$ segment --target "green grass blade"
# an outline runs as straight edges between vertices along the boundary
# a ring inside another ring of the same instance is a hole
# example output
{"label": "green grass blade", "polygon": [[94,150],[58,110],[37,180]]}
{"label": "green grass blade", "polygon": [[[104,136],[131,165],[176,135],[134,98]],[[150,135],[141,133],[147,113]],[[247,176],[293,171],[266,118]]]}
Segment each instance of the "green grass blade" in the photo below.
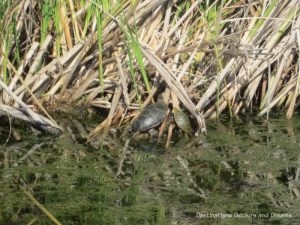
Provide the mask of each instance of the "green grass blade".
{"label": "green grass blade", "polygon": [[83,31],[82,34],[82,38],[85,38],[86,36],[87,31],[89,27],[91,21],[92,15],[95,9],[94,10],[94,6],[92,3],[88,8],[86,14],[84,25]]}
{"label": "green grass blade", "polygon": [[146,87],[147,92],[150,94],[151,92],[151,88],[146,72],[141,51],[139,41],[138,43],[138,39],[134,33],[129,29],[129,31],[130,45],[133,50],[134,55],[137,62],[139,66],[143,79],[144,83]]}
{"label": "green grass blade", "polygon": [[137,84],[136,75],[133,64],[133,59],[132,54],[129,47],[127,46],[129,45],[126,45],[128,57],[129,63],[129,70],[133,83],[134,89],[136,90],[138,103],[140,108],[142,107],[141,96],[139,92]]}
{"label": "green grass blade", "polygon": [[[254,28],[250,33],[249,36],[249,40],[253,40],[252,39],[256,34],[259,28],[263,25],[266,20],[267,19],[259,19]],[[261,16],[265,17],[268,17],[277,4],[279,0],[273,0],[270,4],[268,8],[266,9],[264,14]],[[260,11],[263,9],[257,9]]]}

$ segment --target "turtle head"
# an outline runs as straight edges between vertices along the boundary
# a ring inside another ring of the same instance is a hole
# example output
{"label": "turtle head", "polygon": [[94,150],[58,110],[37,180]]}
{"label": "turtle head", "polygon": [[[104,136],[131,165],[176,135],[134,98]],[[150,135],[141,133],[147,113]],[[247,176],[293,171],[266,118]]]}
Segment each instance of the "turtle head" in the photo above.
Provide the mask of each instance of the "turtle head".
{"label": "turtle head", "polygon": [[134,132],[139,130],[139,126],[138,121],[137,119],[134,119],[132,123],[130,128],[132,132],[133,131]]}
{"label": "turtle head", "polygon": [[173,106],[172,103],[167,103],[164,101],[164,97],[163,93],[160,93],[157,98],[157,99],[156,103],[157,102],[163,103],[167,105],[169,110],[172,111]]}
{"label": "turtle head", "polygon": [[159,94],[157,98],[157,102],[163,102],[164,100],[162,92],[161,94]]}

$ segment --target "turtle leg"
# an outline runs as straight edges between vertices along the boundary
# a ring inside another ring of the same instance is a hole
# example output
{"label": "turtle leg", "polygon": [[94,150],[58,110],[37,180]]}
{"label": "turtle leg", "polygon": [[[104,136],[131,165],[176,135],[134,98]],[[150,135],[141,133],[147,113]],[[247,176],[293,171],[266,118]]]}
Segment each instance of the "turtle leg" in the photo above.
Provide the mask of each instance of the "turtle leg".
{"label": "turtle leg", "polygon": [[150,138],[153,138],[158,136],[158,132],[157,129],[151,128],[148,132],[148,133],[150,136]]}

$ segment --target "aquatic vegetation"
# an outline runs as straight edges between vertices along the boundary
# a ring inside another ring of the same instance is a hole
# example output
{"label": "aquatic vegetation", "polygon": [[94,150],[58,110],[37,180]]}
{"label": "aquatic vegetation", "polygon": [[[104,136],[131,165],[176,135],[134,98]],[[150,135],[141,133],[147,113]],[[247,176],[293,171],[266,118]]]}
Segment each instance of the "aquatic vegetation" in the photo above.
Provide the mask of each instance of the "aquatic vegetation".
{"label": "aquatic vegetation", "polygon": [[62,224],[157,224],[247,224],[298,224],[299,196],[299,116],[295,117],[290,123],[286,123],[285,118],[272,119],[267,123],[263,120],[244,120],[208,123],[208,135],[201,135],[185,142],[178,138],[168,149],[159,144],[140,141],[135,144],[134,140],[104,137],[99,141],[101,145],[96,148],[78,138],[80,127],[85,129],[94,124],[85,119],[82,125],[59,120],[69,126],[69,132],[59,137],[40,136],[24,135],[22,141],[9,143],[6,147],[0,147],[0,201],[0,224],[27,224],[33,221],[37,224],[52,224],[53,218]]}

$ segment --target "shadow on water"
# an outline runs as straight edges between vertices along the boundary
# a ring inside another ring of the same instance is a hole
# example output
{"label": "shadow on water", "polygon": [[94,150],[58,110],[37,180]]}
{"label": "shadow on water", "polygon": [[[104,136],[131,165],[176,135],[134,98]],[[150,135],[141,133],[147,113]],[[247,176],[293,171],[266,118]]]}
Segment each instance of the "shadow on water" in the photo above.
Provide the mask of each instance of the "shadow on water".
{"label": "shadow on water", "polygon": [[[10,141],[6,146],[0,146],[0,224],[54,224],[27,196],[22,189],[28,191],[63,224],[126,224],[130,225],[143,224],[299,224],[300,176],[300,155],[299,151],[300,141],[300,119],[296,117],[290,121],[283,119],[273,119],[269,121],[248,119],[226,122],[208,122],[208,135],[201,135],[195,138],[177,138],[169,149],[148,139],[136,141],[119,138],[117,134],[100,139],[93,146],[87,145],[81,135],[90,124],[88,120],[69,120],[67,130],[61,137],[51,137],[38,134],[33,136],[31,131],[21,133],[21,140]],[[1,145],[5,142],[8,132],[1,130]],[[16,139],[16,135],[12,135],[12,140]]]}

